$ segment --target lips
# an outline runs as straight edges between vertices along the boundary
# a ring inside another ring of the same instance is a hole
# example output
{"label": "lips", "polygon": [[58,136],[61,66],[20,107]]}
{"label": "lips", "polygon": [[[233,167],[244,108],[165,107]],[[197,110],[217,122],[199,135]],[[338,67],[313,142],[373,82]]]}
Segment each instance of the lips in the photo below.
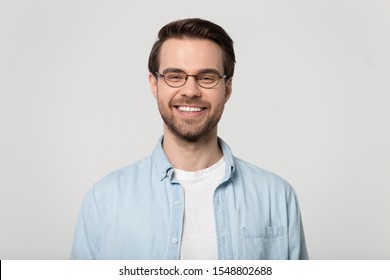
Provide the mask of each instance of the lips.
{"label": "lips", "polygon": [[199,112],[205,109],[205,107],[201,107],[187,106],[175,106],[179,111],[184,112]]}

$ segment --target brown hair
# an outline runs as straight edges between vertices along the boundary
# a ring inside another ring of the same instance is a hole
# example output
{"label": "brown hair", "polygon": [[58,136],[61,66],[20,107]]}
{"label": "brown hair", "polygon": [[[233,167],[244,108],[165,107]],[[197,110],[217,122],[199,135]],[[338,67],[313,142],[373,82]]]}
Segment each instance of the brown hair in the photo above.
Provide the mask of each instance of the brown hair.
{"label": "brown hair", "polygon": [[183,37],[206,39],[213,41],[221,47],[223,54],[223,61],[224,71],[227,79],[233,76],[235,64],[235,55],[233,47],[233,42],[232,40],[223,28],[209,21],[197,18],[191,18],[187,19],[179,20],[170,23],[161,28],[158,34],[158,39],[154,44],[149,56],[148,66],[150,73],[155,74],[159,67],[159,56],[161,47],[166,40],[170,38],[185,38]]}

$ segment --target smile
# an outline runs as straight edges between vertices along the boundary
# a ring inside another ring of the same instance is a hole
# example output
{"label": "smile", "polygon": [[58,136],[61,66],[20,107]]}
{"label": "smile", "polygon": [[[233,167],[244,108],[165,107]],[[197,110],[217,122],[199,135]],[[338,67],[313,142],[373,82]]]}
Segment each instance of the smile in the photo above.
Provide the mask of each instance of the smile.
{"label": "smile", "polygon": [[205,108],[200,107],[196,107],[182,106],[178,106],[177,109],[182,112],[199,112],[205,109]]}

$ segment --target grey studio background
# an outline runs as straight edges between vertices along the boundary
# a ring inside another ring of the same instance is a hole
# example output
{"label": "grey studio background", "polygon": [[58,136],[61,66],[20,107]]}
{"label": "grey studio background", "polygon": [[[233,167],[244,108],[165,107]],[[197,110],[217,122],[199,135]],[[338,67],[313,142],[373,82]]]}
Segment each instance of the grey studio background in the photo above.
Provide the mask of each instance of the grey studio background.
{"label": "grey studio background", "polygon": [[67,259],[70,252],[76,218],[85,192],[95,182],[111,171],[149,155],[162,131],[162,123],[147,81],[147,57],[160,27],[172,20],[188,17],[201,17],[214,21],[224,27],[235,41],[237,62],[232,95],[219,128],[220,136],[230,144],[235,155],[282,176],[294,186],[300,201],[309,252],[312,259],[390,259],[390,131],[390,1],[327,0],[321,1],[298,0],[220,1],[201,0],[195,1],[42,1],[0,0],[0,259]]}

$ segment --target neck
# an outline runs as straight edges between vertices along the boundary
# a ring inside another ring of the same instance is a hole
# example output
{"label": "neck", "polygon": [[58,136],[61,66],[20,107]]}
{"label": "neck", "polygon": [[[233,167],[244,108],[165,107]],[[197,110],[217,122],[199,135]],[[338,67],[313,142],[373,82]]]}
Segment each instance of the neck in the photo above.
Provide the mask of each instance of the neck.
{"label": "neck", "polygon": [[164,129],[163,149],[166,154],[168,159],[175,168],[187,171],[198,171],[207,168],[211,166],[220,160],[223,154],[218,145],[218,139],[216,130],[195,142],[189,142],[170,133],[168,129]]}

